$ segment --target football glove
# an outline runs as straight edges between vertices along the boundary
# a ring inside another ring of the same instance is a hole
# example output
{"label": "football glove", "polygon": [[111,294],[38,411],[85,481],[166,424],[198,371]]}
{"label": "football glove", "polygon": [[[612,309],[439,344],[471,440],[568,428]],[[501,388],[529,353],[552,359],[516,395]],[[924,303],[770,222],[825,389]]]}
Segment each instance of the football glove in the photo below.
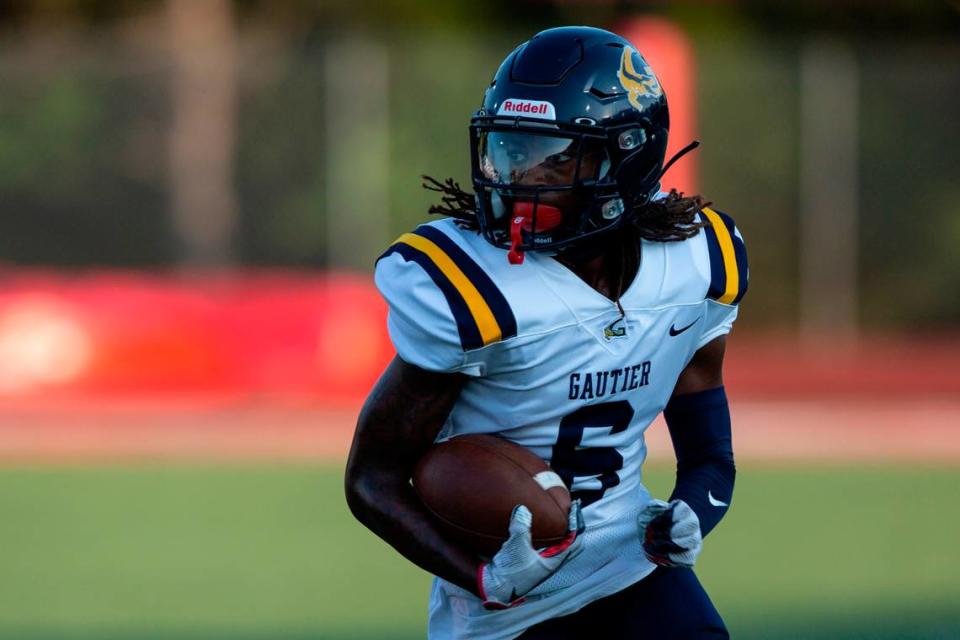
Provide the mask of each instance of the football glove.
{"label": "football glove", "polygon": [[559,544],[540,550],[533,549],[531,536],[532,514],[524,505],[514,507],[509,524],[509,536],[495,556],[489,562],[481,563],[477,573],[479,592],[486,609],[507,609],[522,603],[526,594],[551,575],[566,561],[579,553],[583,542],[578,536],[585,529],[579,500],[574,500],[570,506],[567,537]]}
{"label": "football glove", "polygon": [[668,503],[661,500],[654,499],[645,506],[638,517],[638,530],[644,553],[651,562],[664,567],[692,567],[702,547],[702,539],[698,517],[688,504],[681,500],[673,500]]}

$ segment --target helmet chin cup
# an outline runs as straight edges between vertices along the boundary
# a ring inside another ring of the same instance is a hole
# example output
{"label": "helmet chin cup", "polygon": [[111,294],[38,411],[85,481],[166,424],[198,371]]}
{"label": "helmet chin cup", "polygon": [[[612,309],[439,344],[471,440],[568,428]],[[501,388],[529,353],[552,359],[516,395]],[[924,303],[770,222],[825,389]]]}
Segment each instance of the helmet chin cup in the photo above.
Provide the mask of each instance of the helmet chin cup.
{"label": "helmet chin cup", "polygon": [[563,223],[563,214],[558,207],[537,202],[538,201],[514,201],[510,227],[510,249],[508,253],[508,261],[512,264],[516,265],[524,263],[524,233],[529,235],[532,242],[536,245],[536,237],[540,234],[556,228]]}
{"label": "helmet chin cup", "polygon": [[563,214],[559,208],[545,204],[527,201],[518,201],[513,203],[513,218],[523,218],[523,229],[528,232],[538,233],[554,229],[563,222]]}

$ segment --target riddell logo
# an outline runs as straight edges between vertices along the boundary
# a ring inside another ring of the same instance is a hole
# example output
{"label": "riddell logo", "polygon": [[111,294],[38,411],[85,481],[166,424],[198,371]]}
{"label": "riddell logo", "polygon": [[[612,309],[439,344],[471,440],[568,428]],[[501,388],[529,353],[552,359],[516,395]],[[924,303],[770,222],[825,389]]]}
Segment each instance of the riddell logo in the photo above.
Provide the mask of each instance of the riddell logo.
{"label": "riddell logo", "polygon": [[556,118],[554,105],[551,102],[519,99],[507,99],[500,105],[497,115],[523,116],[541,119],[555,120]]}

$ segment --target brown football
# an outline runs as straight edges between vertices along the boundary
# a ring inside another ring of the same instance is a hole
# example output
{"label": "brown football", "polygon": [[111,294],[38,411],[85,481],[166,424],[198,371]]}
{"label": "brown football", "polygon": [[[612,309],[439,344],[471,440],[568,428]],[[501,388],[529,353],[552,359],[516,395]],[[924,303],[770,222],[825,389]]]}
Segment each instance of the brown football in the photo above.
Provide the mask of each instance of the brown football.
{"label": "brown football", "polygon": [[453,537],[482,556],[491,557],[507,538],[510,515],[515,505],[524,504],[532,513],[532,535],[535,548],[548,547],[560,542],[567,536],[568,516],[571,500],[568,490],[547,464],[528,449],[497,436],[476,434],[460,436],[434,445],[418,463],[414,470],[413,485],[421,501]]}

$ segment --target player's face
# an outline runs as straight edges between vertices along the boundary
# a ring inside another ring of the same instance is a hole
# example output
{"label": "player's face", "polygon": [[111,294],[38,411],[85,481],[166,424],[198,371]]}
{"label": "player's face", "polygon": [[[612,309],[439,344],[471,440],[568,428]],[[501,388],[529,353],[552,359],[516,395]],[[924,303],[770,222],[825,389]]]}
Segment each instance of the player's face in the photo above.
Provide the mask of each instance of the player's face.
{"label": "player's face", "polygon": [[[489,132],[483,139],[480,146],[480,166],[484,176],[494,182],[506,185],[541,186],[545,187],[571,185],[578,180],[602,178],[601,174],[609,164],[603,162],[607,155],[600,145],[595,146],[588,144],[582,149],[580,140],[544,135],[510,132]],[[576,208],[575,196],[569,191],[548,191],[541,192],[540,202],[552,205],[566,211]],[[580,159],[579,173],[577,163],[578,155]]]}

